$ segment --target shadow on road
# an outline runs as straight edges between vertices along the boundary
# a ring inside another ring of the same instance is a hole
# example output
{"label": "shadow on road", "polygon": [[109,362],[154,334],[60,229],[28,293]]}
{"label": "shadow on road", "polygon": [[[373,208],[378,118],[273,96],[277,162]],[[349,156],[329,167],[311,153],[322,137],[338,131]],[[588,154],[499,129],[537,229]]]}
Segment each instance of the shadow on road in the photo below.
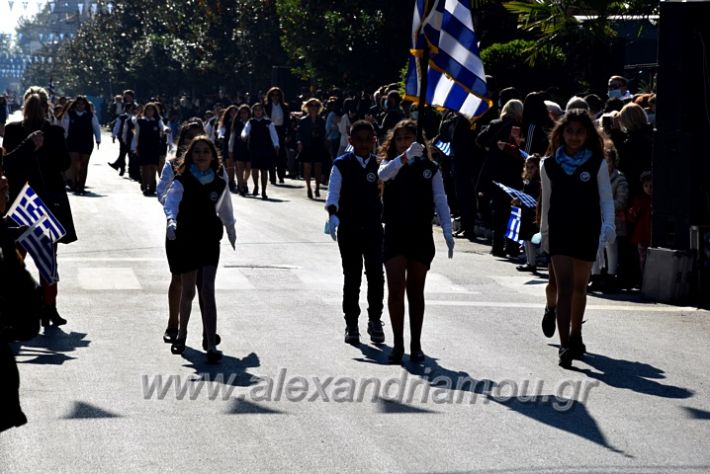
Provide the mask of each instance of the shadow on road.
{"label": "shadow on road", "polygon": [[80,348],[84,348],[88,347],[91,341],[85,339],[87,335],[86,333],[71,332],[67,333],[56,327],[51,326],[45,329],[44,333],[39,335],[31,340],[23,343],[13,345],[14,351],[17,355],[18,363],[27,363],[47,365],[61,365],[65,362],[77,358],[66,355]]}
{"label": "shadow on road", "polygon": [[188,346],[182,356],[188,363],[183,366],[194,369],[196,374],[206,381],[222,383],[226,385],[231,385],[241,387],[248,387],[254,385],[259,382],[259,377],[249,373],[247,369],[251,368],[260,367],[260,362],[259,357],[253,352],[241,359],[224,354],[222,360],[216,364],[211,364],[207,362],[205,353]]}

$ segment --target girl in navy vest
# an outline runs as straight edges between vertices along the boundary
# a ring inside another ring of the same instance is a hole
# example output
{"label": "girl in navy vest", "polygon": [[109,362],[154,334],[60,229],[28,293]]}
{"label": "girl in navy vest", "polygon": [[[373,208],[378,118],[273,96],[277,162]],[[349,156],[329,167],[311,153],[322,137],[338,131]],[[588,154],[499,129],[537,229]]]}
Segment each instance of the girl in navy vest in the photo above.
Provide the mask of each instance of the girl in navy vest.
{"label": "girl in navy vest", "polygon": [[64,128],[67,146],[71,159],[71,173],[75,195],[84,195],[89,161],[95,142],[98,149],[101,141],[101,131],[99,123],[86,96],[77,96],[63,115],[61,123]]}
{"label": "girl in navy vest", "polygon": [[312,199],[314,195],[311,186],[311,176],[315,176],[315,198],[320,197],[319,187],[322,176],[322,167],[324,162],[328,156],[325,139],[326,135],[325,121],[320,115],[323,108],[321,101],[315,98],[311,98],[303,104],[302,110],[305,115],[300,120],[298,126],[298,159],[303,165],[303,172],[306,183],[308,197]]}
{"label": "girl in navy vest", "polygon": [[555,310],[560,339],[559,366],[569,368],[573,359],[581,359],[586,349],[582,340],[582,323],[586,301],[586,290],[593,263],[606,243],[615,239],[614,204],[607,165],[604,159],[603,140],[587,111],[580,109],[572,109],[566,113],[551,133],[550,156],[544,160],[541,168],[542,188],[541,223],[542,247],[550,254],[557,291],[556,306]]}
{"label": "girl in navy vest", "polygon": [[248,181],[251,171],[251,164],[249,158],[249,151],[247,143],[240,139],[241,133],[252,115],[249,105],[243,104],[239,107],[238,118],[232,121],[232,129],[228,145],[230,159],[235,163],[238,191],[241,196],[245,196],[248,192]]}
{"label": "girl in navy vest", "polygon": [[156,184],[156,176],[161,154],[164,146],[162,140],[164,134],[170,132],[164,124],[159,114],[159,109],[156,103],[149,103],[144,106],[143,112],[135,121],[135,128],[131,148],[137,155],[141,170],[141,189],[145,196],[151,196],[155,194]]}
{"label": "girl in navy vest", "polygon": [[229,188],[231,192],[237,192],[237,187],[235,181],[235,164],[229,152],[229,143],[233,129],[232,124],[237,121],[238,109],[237,105],[229,105],[222,113],[219,119],[217,134],[218,139],[216,142],[219,146],[220,152],[225,161],[225,166],[229,180]]}
{"label": "girl in navy vest", "polygon": [[362,120],[357,122],[351,127],[350,142],[354,150],[336,159],[331,170],[326,208],[329,214],[329,230],[333,239],[337,239],[342,261],[344,280],[342,306],[346,322],[345,343],[359,344],[358,318],[360,314],[359,297],[364,259],[368,288],[368,332],[374,344],[384,343],[381,319],[383,304],[384,283],[382,253],[382,206],[378,177],[378,165],[376,157],[372,152],[376,138],[372,123]]}
{"label": "girl in navy vest", "polygon": [[441,173],[437,164],[431,159],[423,146],[416,142],[416,123],[412,120],[402,120],[389,133],[379,152],[383,159],[379,170],[379,177],[384,183],[383,203],[385,228],[384,233],[384,259],[389,293],[388,305],[394,337],[394,347],[389,357],[391,363],[400,363],[404,352],[404,298],[406,289],[409,307],[411,338],[410,347],[410,361],[416,363],[425,361],[420,340],[424,314],[424,289],[426,276],[435,253],[432,231],[432,220],[436,209],[442,227],[450,258],[453,254],[454,242],[451,225],[451,219]]}
{"label": "girl in navy vest", "polygon": [[272,122],[265,117],[264,112],[264,106],[260,103],[255,103],[251,109],[253,116],[245,125],[240,135],[242,140],[247,142],[251,164],[254,186],[253,195],[256,196],[258,192],[259,175],[261,171],[261,183],[262,187],[261,196],[263,200],[268,200],[266,190],[268,179],[268,171],[273,165],[279,150],[279,139],[275,128]]}
{"label": "girl in navy vest", "polygon": [[235,247],[236,239],[235,222],[227,180],[224,174],[215,145],[204,135],[195,138],[187,149],[166,197],[164,209],[167,218],[166,247],[171,273],[181,275],[181,291],[178,334],[171,347],[171,353],[182,354],[186,346],[187,329],[199,274],[199,289],[204,330],[204,344],[209,362],[218,362],[223,354],[217,350],[215,289],[214,285],[220,252],[220,243],[225,227],[231,246]]}
{"label": "girl in navy vest", "polygon": [[290,121],[290,114],[289,107],[285,100],[283,92],[279,87],[273,86],[267,93],[265,99],[265,112],[267,117],[274,123],[280,143],[279,153],[276,160],[275,167],[270,170],[270,182],[275,185],[276,175],[278,175],[279,183],[283,184],[286,171],[287,160],[286,151],[286,137]]}

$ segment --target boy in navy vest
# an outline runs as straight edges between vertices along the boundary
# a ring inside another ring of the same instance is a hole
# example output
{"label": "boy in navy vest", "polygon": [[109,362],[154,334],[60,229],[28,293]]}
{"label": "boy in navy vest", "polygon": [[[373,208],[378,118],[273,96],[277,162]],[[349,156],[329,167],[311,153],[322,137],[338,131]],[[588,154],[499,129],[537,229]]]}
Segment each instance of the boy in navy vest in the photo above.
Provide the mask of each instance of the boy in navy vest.
{"label": "boy in navy vest", "polygon": [[368,286],[368,332],[372,342],[378,344],[384,342],[381,318],[383,308],[384,284],[382,247],[383,239],[381,222],[382,206],[378,177],[378,162],[372,151],[375,141],[375,130],[369,122],[360,119],[351,126],[349,141],[354,150],[337,158],[331,169],[326,207],[329,214],[328,229],[333,239],[337,240],[341,256],[344,278],[342,306],[346,321],[345,342],[351,344],[359,344],[358,318],[360,314],[359,297],[363,265],[363,258]]}

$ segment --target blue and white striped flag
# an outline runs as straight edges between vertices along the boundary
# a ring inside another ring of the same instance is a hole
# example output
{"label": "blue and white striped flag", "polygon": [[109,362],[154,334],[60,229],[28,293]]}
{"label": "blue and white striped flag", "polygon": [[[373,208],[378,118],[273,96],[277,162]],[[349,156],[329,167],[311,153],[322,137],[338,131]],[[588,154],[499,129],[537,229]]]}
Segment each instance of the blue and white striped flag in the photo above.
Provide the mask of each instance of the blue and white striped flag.
{"label": "blue and white striped flag", "polygon": [[434,144],[434,146],[447,156],[451,156],[451,143],[449,142],[445,142],[441,140],[437,140]]}
{"label": "blue and white striped flag", "polygon": [[522,213],[521,208],[513,206],[511,208],[511,212],[508,223],[507,231],[505,237],[516,242],[521,243],[523,242],[519,239],[519,232],[520,230]]}
{"label": "blue and white striped flag", "polygon": [[493,104],[488,95],[483,65],[479,54],[469,2],[461,0],[437,0],[426,18],[422,19],[428,1],[416,0],[412,31],[412,48],[406,82],[406,98],[418,103],[420,87],[420,72],[418,62],[422,55],[422,48],[428,47],[430,51],[427,78],[426,102],[432,106],[456,111],[471,120],[483,114]]}
{"label": "blue and white striped flag", "polygon": [[353,148],[352,144],[348,144],[344,150],[344,153],[350,153],[354,151],[354,146]]}
{"label": "blue and white striped flag", "polygon": [[54,246],[66,233],[62,225],[29,185],[25,184],[6,215],[19,225],[29,227],[17,240],[24,247],[33,259],[43,279],[51,285],[58,281],[56,256]]}
{"label": "blue and white striped flag", "polygon": [[537,202],[535,198],[519,190],[510,187],[499,182],[494,181],[492,182],[499,187],[511,197],[519,199],[524,206],[529,208],[533,208],[537,206]]}

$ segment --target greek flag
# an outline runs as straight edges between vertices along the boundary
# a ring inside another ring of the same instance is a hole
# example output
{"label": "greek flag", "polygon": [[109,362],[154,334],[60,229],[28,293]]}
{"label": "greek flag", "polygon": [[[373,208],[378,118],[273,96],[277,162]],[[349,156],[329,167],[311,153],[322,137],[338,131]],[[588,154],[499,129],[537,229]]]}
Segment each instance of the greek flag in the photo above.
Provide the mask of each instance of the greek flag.
{"label": "greek flag", "polygon": [[508,223],[507,231],[505,237],[519,243],[523,243],[519,238],[519,234],[521,223],[521,219],[522,213],[521,208],[513,206],[511,208],[511,212]]}
{"label": "greek flag", "polygon": [[520,201],[525,207],[532,208],[536,207],[537,203],[535,198],[519,190],[514,189],[510,187],[499,182],[493,181],[493,183],[499,187],[511,197],[519,199]]}
{"label": "greek flag", "polygon": [[65,229],[29,185],[25,184],[6,215],[19,225],[29,227],[17,240],[25,248],[34,261],[43,279],[50,284],[58,282],[57,266],[54,246],[66,233]]}
{"label": "greek flag", "polygon": [[451,146],[450,142],[445,142],[441,140],[437,140],[434,144],[434,146],[447,156],[451,156]]}
{"label": "greek flag", "polygon": [[483,65],[479,55],[469,2],[461,0],[436,0],[430,12],[424,19],[424,14],[430,1],[416,0],[412,31],[412,46],[406,82],[406,98],[418,103],[420,87],[420,70],[418,66],[424,46],[430,50],[427,78],[426,102],[432,106],[456,111],[471,120],[483,114],[492,104],[488,94]]}
{"label": "greek flag", "polygon": [[354,146],[353,148],[352,144],[348,144],[344,150],[344,153],[350,153],[354,151]]}

